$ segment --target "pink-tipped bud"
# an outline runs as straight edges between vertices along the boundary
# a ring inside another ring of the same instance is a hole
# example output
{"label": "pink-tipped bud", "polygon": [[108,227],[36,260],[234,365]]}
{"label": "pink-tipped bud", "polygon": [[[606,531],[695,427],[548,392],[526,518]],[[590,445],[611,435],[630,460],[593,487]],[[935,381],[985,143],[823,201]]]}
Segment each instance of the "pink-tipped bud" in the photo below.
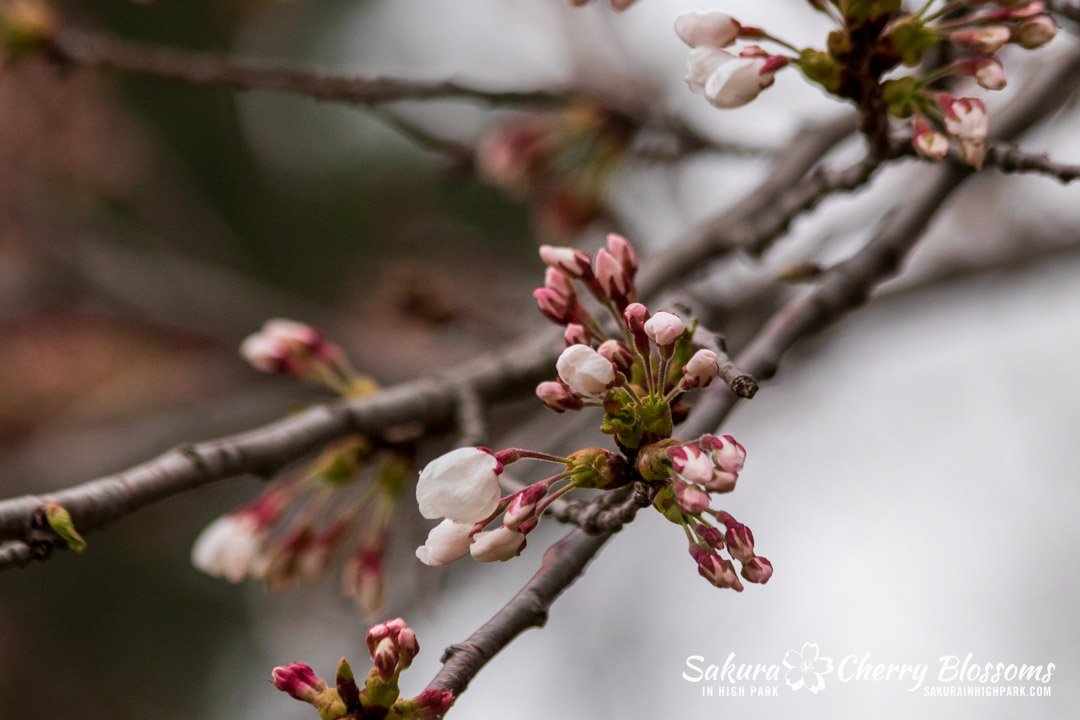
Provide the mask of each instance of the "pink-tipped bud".
{"label": "pink-tipped bud", "polygon": [[552,267],[548,267],[545,272],[545,278],[544,287],[548,288],[562,296],[568,298],[577,296],[571,279],[564,272]]}
{"label": "pink-tipped bud", "polygon": [[1042,14],[1030,18],[1021,23],[1015,30],[1012,37],[1014,42],[1025,49],[1036,49],[1048,43],[1056,36],[1057,26],[1049,15]]}
{"label": "pink-tipped bud", "polygon": [[286,666],[275,667],[272,672],[271,679],[276,688],[281,691],[285,692],[295,699],[308,703],[315,703],[320,693],[327,689],[327,685],[313,670],[310,666],[299,663],[291,663]]}
{"label": "pink-tipped bud", "polygon": [[419,646],[414,633],[400,617],[396,619],[375,625],[369,629],[366,640],[375,667],[382,679],[389,679],[396,676],[410,665],[419,651]]}
{"label": "pink-tipped bud", "polygon": [[743,469],[746,456],[746,449],[730,435],[726,434],[722,436],[706,435],[701,438],[701,446],[710,453],[712,460],[718,469],[726,472],[737,473]]}
{"label": "pink-tipped bud", "polygon": [[383,561],[383,548],[379,546],[375,547],[362,548],[346,561],[342,574],[342,593],[352,598],[365,618],[375,617],[383,608],[386,577]]}
{"label": "pink-tipped bud", "polygon": [[731,45],[739,37],[741,26],[733,17],[720,12],[686,12],[681,14],[676,18],[675,27],[676,34],[691,48],[722,48]]}
{"label": "pink-tipped bud", "polygon": [[743,563],[741,570],[742,577],[751,583],[766,584],[773,574],[773,568],[771,563],[766,557],[756,556]]}
{"label": "pink-tipped bud", "polygon": [[676,477],[672,482],[677,504],[685,513],[692,514],[701,513],[709,508],[709,495],[698,484],[688,483]]}
{"label": "pink-tipped bud", "polygon": [[949,37],[956,44],[966,49],[983,54],[990,55],[994,54],[1009,42],[1012,34],[1009,28],[1003,25],[992,25],[976,29],[963,29],[952,32]]}
{"label": "pink-tipped bud", "polygon": [[598,347],[597,352],[602,356],[609,360],[617,369],[625,374],[629,374],[633,359],[631,351],[620,341],[612,339],[604,342]]}
{"label": "pink-tipped bud", "polygon": [[637,349],[643,356],[647,357],[650,351],[649,339],[644,327],[651,317],[648,310],[642,303],[631,303],[625,309],[623,313],[627,328],[633,337]]}
{"label": "pink-tipped bud", "polygon": [[715,469],[712,460],[709,455],[696,444],[692,443],[684,443],[667,449],[666,454],[670,460],[675,471],[684,481],[706,485],[712,481]]}
{"label": "pink-tipped bud", "polygon": [[996,58],[982,57],[961,60],[956,63],[956,67],[965,75],[975,78],[977,83],[983,88],[991,90],[1001,90],[1006,86],[1007,80],[1003,66]]}
{"label": "pink-tipped bud", "polygon": [[749,527],[740,523],[731,523],[727,528],[725,535],[726,546],[732,557],[742,562],[748,562],[754,555],[754,537]]}
{"label": "pink-tipped bud", "polygon": [[511,498],[504,514],[503,525],[513,530],[518,530],[522,523],[534,516],[538,503],[546,496],[548,489],[543,482],[533,484],[514,494]]}
{"label": "pink-tipped bud", "polygon": [[521,528],[516,530],[503,526],[490,531],[479,532],[474,537],[474,541],[470,548],[470,552],[473,558],[480,562],[498,562],[505,561],[517,556],[524,549],[526,542],[525,534],[521,531],[524,527],[524,522]]}
{"label": "pink-tipped bud", "polygon": [[938,95],[938,103],[945,111],[945,128],[959,141],[961,160],[977,169],[981,168],[986,152],[986,141],[989,130],[989,122],[985,104],[981,99],[966,97],[954,98],[945,92]]}
{"label": "pink-tipped bud", "polygon": [[600,249],[596,256],[594,273],[598,284],[605,297],[613,301],[617,307],[625,307],[632,288],[632,280],[615,256],[605,249]]}
{"label": "pink-tipped bud", "polygon": [[716,587],[724,589],[729,588],[741,592],[744,588],[731,562],[714,553],[712,553],[698,545],[690,545],[690,553],[697,564],[699,574]]}
{"label": "pink-tipped bud", "polygon": [[719,550],[724,548],[724,533],[718,528],[707,525],[700,525],[697,529],[698,535],[713,548]]}
{"label": "pink-tipped bud", "polygon": [[708,349],[700,349],[689,359],[682,369],[682,388],[689,389],[708,386],[719,371],[719,359],[716,353]]}
{"label": "pink-tipped bud", "polygon": [[618,234],[610,233],[607,237],[606,242],[607,250],[617,259],[624,269],[624,270],[632,279],[638,268],[638,262],[635,250],[630,242],[624,237]]}
{"label": "pink-tipped bud", "polygon": [[685,332],[685,325],[681,319],[675,315],[664,311],[659,311],[644,323],[644,330],[646,334],[659,348],[664,349],[672,348]]}
{"label": "pink-tipped bud", "polygon": [[579,249],[564,246],[560,247],[548,245],[542,245],[539,249],[539,254],[543,262],[550,267],[561,271],[572,278],[583,279],[591,276],[592,272],[591,268],[592,264],[589,254]]}
{"label": "pink-tipped bud", "polygon": [[327,341],[320,332],[305,324],[285,319],[274,319],[266,322],[260,331],[247,337],[241,345],[240,352],[251,365],[262,372],[288,374],[300,377],[309,374],[317,362],[336,361],[341,358],[341,350]]}
{"label": "pink-tipped bud", "polygon": [[591,340],[591,336],[582,324],[576,323],[568,323],[564,332],[564,339],[566,346],[578,344],[589,345]]}
{"label": "pink-tipped bud", "polygon": [[399,700],[394,709],[399,712],[399,717],[406,717],[412,720],[436,720],[448,712],[455,698],[451,691],[445,690],[430,689],[422,692],[415,697],[408,700]]}
{"label": "pink-tipped bud", "polygon": [[559,381],[546,381],[539,384],[536,389],[536,395],[545,406],[557,413],[561,413],[570,410],[579,410],[583,405],[583,400],[581,396],[573,391],[563,383]]}

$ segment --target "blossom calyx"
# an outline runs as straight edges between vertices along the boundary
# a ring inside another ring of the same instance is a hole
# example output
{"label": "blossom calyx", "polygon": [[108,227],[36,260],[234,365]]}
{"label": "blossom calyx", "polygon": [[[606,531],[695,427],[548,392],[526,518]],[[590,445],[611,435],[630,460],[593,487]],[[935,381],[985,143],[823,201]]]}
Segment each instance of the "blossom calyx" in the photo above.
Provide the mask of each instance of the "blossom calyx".
{"label": "blossom calyx", "polygon": [[632,480],[632,473],[624,458],[620,455],[602,448],[585,448],[569,455],[566,471],[573,483],[579,487],[606,489],[624,485]]}

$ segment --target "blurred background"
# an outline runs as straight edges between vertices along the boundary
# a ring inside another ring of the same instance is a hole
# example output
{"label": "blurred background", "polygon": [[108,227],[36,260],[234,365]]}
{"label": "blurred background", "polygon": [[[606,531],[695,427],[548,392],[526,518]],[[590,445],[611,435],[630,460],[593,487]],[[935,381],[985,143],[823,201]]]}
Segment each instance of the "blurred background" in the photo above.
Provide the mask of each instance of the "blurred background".
{"label": "blurred background", "polygon": [[[789,72],[747,108],[718,113],[684,87],[685,49],[669,29],[678,12],[704,4],[645,0],[619,15],[603,4],[575,10],[553,0],[154,1],[57,3],[67,21],[134,39],[404,77],[469,81],[496,88],[571,87],[682,122],[739,153],[695,152],[659,159],[635,144],[603,160],[603,184],[585,209],[504,192],[394,130],[397,121],[470,148],[516,113],[462,102],[397,103],[390,116],[275,94],[182,86],[151,78],[54,67],[33,58],[4,67],[0,77],[0,482],[4,496],[55,489],[133,464],[179,443],[249,428],[320,397],[297,382],[256,374],[236,354],[237,343],[270,316],[310,321],[344,346],[359,368],[386,384],[471,357],[537,326],[530,289],[541,280],[537,243],[567,237],[588,246],[616,227],[651,254],[752,188],[799,126],[846,111]],[[468,718],[742,717],[1074,717],[1080,709],[1080,627],[1072,612],[1080,586],[1071,553],[1077,546],[1080,318],[1080,190],[1037,177],[1003,177],[990,171],[968,183],[938,219],[903,277],[886,285],[878,302],[792,353],[778,377],[724,426],[749,449],[747,468],[728,509],[749,524],[777,571],[770,584],[738,594],[718,591],[697,577],[681,534],[648,512],[620,534],[554,608],[546,629],[527,633],[479,675],[452,712]],[[299,659],[328,674],[342,654],[362,665],[365,623],[332,578],[272,595],[256,583],[237,587],[203,576],[189,565],[190,543],[209,520],[254,497],[260,482],[235,479],[164,501],[90,537],[90,551],[0,575],[0,717],[76,715],[82,718],[304,718],[311,710],[279,694],[266,680],[273,665]],[[934,662],[940,655],[975,653],[977,662],[1056,663],[1050,699],[937,699],[867,684],[765,698],[708,698],[681,677],[687,655],[772,664],[810,640],[832,657],[870,652],[877,662]],[[442,647],[465,637],[514,594],[564,527],[542,525],[521,558],[497,567],[464,563],[440,573],[411,558],[427,529],[411,509],[394,529],[387,617],[404,614],[424,648],[403,690],[419,691],[436,671]],[[760,261],[737,259],[694,284],[735,347],[789,290],[771,279],[788,262],[838,260],[860,245],[916,177],[918,162],[903,160],[882,173],[868,190],[824,203]],[[722,9],[798,42],[819,44],[826,24],[800,2],[731,0]],[[1080,162],[1077,109],[1072,104],[1020,143],[1065,162]],[[1005,57],[1013,88],[1077,47],[1063,32],[1043,53]],[[833,153],[840,166],[862,152],[853,141]],[[548,416],[533,438],[560,426]]]}

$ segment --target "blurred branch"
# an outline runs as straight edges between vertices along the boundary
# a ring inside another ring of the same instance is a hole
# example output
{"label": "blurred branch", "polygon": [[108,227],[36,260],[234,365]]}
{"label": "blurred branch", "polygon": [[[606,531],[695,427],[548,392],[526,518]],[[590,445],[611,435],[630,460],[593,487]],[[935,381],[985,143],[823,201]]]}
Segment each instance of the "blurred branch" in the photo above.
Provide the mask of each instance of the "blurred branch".
{"label": "blurred branch", "polygon": [[1077,24],[1080,24],[1080,4],[1075,0],[1048,0],[1047,7],[1053,12]]}
{"label": "blurred branch", "polygon": [[1047,154],[1032,153],[1023,151],[1008,143],[990,143],[984,165],[994,167],[1004,173],[1036,173],[1045,175],[1055,178],[1065,185],[1080,178],[1080,165],[1060,163],[1050,159]]}

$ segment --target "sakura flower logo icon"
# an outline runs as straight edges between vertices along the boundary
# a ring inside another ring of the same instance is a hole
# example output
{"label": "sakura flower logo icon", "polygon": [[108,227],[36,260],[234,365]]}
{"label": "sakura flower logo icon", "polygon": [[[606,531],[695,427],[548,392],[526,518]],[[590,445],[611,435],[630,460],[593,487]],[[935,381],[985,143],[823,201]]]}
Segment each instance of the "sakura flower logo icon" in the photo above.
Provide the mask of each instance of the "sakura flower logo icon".
{"label": "sakura flower logo icon", "polygon": [[824,689],[824,675],[832,672],[834,668],[832,659],[828,657],[821,657],[818,644],[808,642],[803,645],[801,651],[790,650],[786,653],[782,663],[787,670],[785,674],[785,680],[788,686],[797,691],[804,687],[815,694]]}

